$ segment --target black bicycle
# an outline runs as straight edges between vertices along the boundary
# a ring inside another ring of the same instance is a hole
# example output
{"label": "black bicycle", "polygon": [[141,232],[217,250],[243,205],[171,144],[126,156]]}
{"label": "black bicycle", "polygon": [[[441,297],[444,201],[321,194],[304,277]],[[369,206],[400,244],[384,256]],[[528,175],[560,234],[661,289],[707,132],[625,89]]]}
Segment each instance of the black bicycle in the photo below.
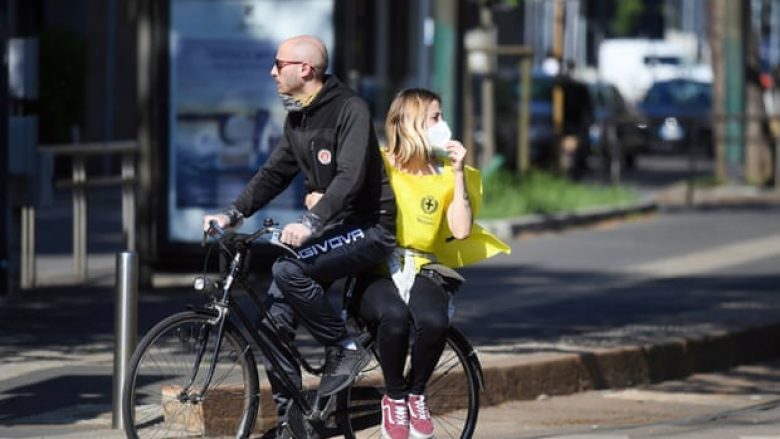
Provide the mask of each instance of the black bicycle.
{"label": "black bicycle", "polygon": [[[270,347],[281,343],[308,373],[320,376],[325,366],[311,362],[279,327],[256,291],[247,279],[248,261],[253,243],[258,240],[281,248],[288,257],[297,257],[295,251],[279,242],[280,229],[268,218],[262,228],[251,234],[241,234],[219,231],[206,257],[207,262],[213,248],[217,248],[228,263],[217,278],[204,274],[195,279],[194,290],[211,295],[204,306],[188,306],[189,310],[175,314],[156,324],[141,340],[131,360],[122,403],[125,433],[131,438],[245,437],[261,432],[254,425],[261,405],[257,363],[252,349],[256,346],[273,367],[280,371],[278,353]],[[381,419],[380,400],[384,392],[384,385],[371,330],[350,317],[348,324],[361,333],[357,338],[374,357],[354,384],[336,395],[320,400],[315,389],[299,389],[286,375],[279,376],[294,401],[289,407],[287,430],[296,439],[343,436],[348,439],[381,437]],[[449,328],[445,349],[427,386],[426,399],[435,425],[437,438],[472,438],[476,424],[479,408],[479,394],[482,389],[482,371],[476,352],[465,337],[455,328]],[[233,296],[238,288],[244,290],[263,318],[268,319],[271,336],[259,329],[241,308]],[[349,306],[355,287],[355,278],[348,278],[344,284],[343,299],[345,311]]]}

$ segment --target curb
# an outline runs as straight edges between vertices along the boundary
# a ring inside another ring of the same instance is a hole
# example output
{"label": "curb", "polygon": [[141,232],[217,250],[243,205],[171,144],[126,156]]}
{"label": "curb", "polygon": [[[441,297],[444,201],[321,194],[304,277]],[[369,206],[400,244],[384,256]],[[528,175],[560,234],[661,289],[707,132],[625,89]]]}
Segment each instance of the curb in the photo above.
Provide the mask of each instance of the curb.
{"label": "curb", "polygon": [[647,214],[655,212],[660,208],[656,201],[646,201],[630,205],[590,208],[568,213],[530,215],[513,218],[490,220],[480,220],[479,224],[487,230],[504,240],[513,239],[525,233],[534,233],[560,231],[573,226],[586,226],[609,220],[620,219],[635,215]]}
{"label": "curb", "polygon": [[[649,344],[608,348],[589,348],[558,346],[537,347],[537,351],[528,353],[528,347],[496,346],[480,348],[479,355],[483,369],[485,387],[480,396],[480,407],[485,408],[509,401],[541,399],[587,391],[625,388],[685,377],[695,373],[722,370],[742,364],[762,361],[780,356],[780,346],[775,342],[780,335],[780,322],[733,331],[724,331],[683,339],[670,338]],[[121,431],[104,428],[90,429],[89,433],[81,427],[63,425],[45,432],[31,426],[27,427],[36,437],[49,438],[106,437],[125,437]],[[269,389],[265,386],[260,393],[264,396],[255,431],[257,435],[276,422]],[[10,437],[26,437],[23,430],[10,435]],[[12,433],[15,429],[0,429],[0,433]]]}
{"label": "curb", "polygon": [[653,344],[604,349],[583,350],[567,353],[539,353],[533,358],[521,358],[519,354],[503,353],[490,353],[491,349],[486,348],[480,353],[485,379],[485,388],[482,394],[482,408],[512,400],[524,400],[544,398],[550,395],[566,395],[584,391],[623,388],[675,379],[680,379],[696,373],[724,370],[741,364],[758,362],[780,356],[780,346],[775,342],[780,335],[780,323],[733,331],[714,333],[695,338],[663,340]]}

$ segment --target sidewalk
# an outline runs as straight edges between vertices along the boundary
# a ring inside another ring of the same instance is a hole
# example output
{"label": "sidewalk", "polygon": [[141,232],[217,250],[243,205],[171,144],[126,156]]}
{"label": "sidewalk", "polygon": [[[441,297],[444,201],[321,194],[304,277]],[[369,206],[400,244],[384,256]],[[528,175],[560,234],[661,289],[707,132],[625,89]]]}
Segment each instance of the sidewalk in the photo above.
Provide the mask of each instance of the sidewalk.
{"label": "sidewalk", "polygon": [[[761,307],[762,302],[780,299],[756,297],[757,308],[731,309],[728,314],[716,309],[695,310],[684,316],[669,316],[666,327],[648,327],[640,321],[627,321],[619,314],[578,335],[552,341],[547,337],[490,343],[490,334],[479,337],[479,356],[484,369],[486,388],[482,395],[482,406],[491,405],[514,399],[532,399],[542,395],[565,394],[592,389],[617,388],[681,377],[696,371],[715,370],[780,355],[780,320],[773,311],[780,302]],[[90,285],[80,287],[48,287],[26,292],[21,300],[0,299],[0,437],[112,438],[124,436],[111,428],[111,376],[113,368],[113,253],[97,253],[90,262]],[[684,193],[674,188],[666,192],[661,205],[651,202],[610,211],[589,212],[552,218],[525,218],[515,221],[490,222],[488,228],[515,236],[527,232],[536,233],[633,215],[644,215],[660,209],[676,209],[685,205]],[[138,329],[142,333],[163,317],[184,308],[186,303],[198,303],[199,299],[182,286],[178,276],[159,276],[156,281],[169,287],[141,292]],[[720,190],[723,194],[706,194],[706,203],[778,203],[774,194],[746,194],[742,188]],[[68,258],[43,258],[39,270],[68,272]],[[629,289],[647,279],[617,280],[612,287]],[[501,306],[519,306],[520,299],[505,298]],[[511,271],[512,267],[488,266],[483,271],[500,270]],[[502,324],[515,325],[520,323],[508,320]],[[547,309],[551,316],[560,311]]]}

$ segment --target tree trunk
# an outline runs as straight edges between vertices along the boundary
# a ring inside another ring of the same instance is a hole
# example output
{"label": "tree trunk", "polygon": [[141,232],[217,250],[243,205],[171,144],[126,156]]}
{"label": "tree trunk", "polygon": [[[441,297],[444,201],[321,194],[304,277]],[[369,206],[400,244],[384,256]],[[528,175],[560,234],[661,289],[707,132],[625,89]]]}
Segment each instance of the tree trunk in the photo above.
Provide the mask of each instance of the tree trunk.
{"label": "tree trunk", "polygon": [[715,175],[718,181],[726,181],[726,171],[725,152],[726,148],[725,121],[720,115],[725,114],[725,86],[723,56],[723,45],[724,37],[726,0],[712,0],[708,15],[709,39],[711,54],[711,63],[713,71],[712,110],[713,147],[715,162]]}
{"label": "tree trunk", "polygon": [[745,169],[746,179],[748,183],[760,185],[766,184],[772,176],[773,169],[771,146],[771,137],[767,129],[766,109],[763,100],[764,91],[760,84],[760,69],[759,37],[750,20],[751,14],[751,2],[745,2],[743,13],[743,30],[745,61],[745,110],[747,117],[746,124]]}

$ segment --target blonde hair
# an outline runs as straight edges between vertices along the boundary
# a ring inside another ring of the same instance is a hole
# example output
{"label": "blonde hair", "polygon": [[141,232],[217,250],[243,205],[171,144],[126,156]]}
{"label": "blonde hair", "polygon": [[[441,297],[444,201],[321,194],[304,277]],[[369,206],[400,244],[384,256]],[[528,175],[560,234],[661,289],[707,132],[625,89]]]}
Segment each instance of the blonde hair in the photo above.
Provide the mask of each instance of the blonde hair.
{"label": "blonde hair", "polygon": [[429,160],[433,157],[431,147],[428,142],[425,132],[425,124],[428,106],[434,101],[441,102],[441,98],[435,93],[425,89],[413,88],[400,91],[391,103],[385,122],[385,129],[387,140],[386,152],[394,159],[395,166],[403,167],[420,160]]}

